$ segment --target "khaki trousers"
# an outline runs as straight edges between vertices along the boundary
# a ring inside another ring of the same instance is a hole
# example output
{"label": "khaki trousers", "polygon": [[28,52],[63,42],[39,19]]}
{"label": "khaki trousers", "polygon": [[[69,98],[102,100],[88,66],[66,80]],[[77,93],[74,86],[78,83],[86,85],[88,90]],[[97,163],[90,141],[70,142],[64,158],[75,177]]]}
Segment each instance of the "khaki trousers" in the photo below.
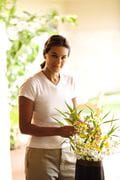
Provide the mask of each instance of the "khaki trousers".
{"label": "khaki trousers", "polygon": [[60,149],[48,149],[30,148],[30,147],[26,149],[25,166],[25,170],[26,180],[74,180],[75,178],[75,167],[76,159],[74,154],[70,148]]}

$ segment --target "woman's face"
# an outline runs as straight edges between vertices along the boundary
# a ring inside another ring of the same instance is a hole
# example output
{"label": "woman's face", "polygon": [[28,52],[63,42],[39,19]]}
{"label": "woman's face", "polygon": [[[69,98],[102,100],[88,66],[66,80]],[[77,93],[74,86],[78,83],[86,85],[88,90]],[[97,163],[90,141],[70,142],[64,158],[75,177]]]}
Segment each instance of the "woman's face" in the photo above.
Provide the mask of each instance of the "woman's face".
{"label": "woman's face", "polygon": [[69,50],[68,49],[68,48],[61,46],[55,46],[51,48],[47,54],[45,54],[46,68],[48,68],[51,73],[55,73],[59,72],[65,63],[68,57]]}

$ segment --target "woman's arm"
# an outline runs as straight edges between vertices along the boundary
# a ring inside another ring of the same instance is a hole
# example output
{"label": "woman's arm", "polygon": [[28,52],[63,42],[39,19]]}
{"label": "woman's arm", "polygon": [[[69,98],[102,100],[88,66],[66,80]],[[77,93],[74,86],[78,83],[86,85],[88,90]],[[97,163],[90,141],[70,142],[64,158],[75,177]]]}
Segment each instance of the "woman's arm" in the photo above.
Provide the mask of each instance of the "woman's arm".
{"label": "woman's arm", "polygon": [[41,127],[31,123],[34,110],[34,102],[31,100],[23,96],[20,96],[19,99],[19,126],[21,133],[28,134],[28,135],[41,136],[58,136],[67,137],[71,136],[75,134],[75,131],[73,127],[72,126],[56,127]]}

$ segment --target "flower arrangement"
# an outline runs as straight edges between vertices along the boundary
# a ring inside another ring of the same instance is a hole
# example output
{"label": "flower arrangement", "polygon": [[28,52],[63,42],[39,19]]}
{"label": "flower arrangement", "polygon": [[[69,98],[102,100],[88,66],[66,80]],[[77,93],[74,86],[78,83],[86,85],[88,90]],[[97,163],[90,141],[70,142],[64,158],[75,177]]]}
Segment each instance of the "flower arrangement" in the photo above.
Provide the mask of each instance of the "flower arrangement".
{"label": "flower arrangement", "polygon": [[63,121],[58,121],[60,120],[56,119],[58,123],[62,126],[66,125],[73,125],[76,130],[77,134],[73,136],[70,137],[70,143],[72,148],[76,154],[78,159],[92,161],[98,161],[102,160],[104,156],[109,154],[112,153],[115,148],[120,142],[119,136],[117,136],[117,131],[118,133],[119,129],[116,122],[118,120],[113,117],[111,117],[110,112],[106,113],[104,113],[102,109],[97,107],[91,107],[87,105],[85,105],[83,109],[79,108],[81,107],[79,106],[75,109],[66,103],[67,109],[69,109],[65,112],[63,112],[57,109],[57,110]]}

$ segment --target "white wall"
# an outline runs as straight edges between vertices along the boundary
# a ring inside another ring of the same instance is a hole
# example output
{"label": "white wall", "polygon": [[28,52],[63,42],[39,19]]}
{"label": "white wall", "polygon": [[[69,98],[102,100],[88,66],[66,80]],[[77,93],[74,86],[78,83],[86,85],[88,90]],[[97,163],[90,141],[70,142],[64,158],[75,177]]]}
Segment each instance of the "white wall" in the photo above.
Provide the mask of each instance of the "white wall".
{"label": "white wall", "polygon": [[8,97],[7,99],[8,94],[7,79],[5,78],[6,76],[6,51],[8,47],[7,48],[8,40],[6,35],[5,24],[1,22],[0,23],[0,56],[0,86],[1,84],[0,93],[0,122],[1,120],[0,127],[0,179],[3,180],[1,179],[7,180],[11,180],[11,171],[10,154],[10,148],[9,131],[10,127],[9,116],[8,101]]}

